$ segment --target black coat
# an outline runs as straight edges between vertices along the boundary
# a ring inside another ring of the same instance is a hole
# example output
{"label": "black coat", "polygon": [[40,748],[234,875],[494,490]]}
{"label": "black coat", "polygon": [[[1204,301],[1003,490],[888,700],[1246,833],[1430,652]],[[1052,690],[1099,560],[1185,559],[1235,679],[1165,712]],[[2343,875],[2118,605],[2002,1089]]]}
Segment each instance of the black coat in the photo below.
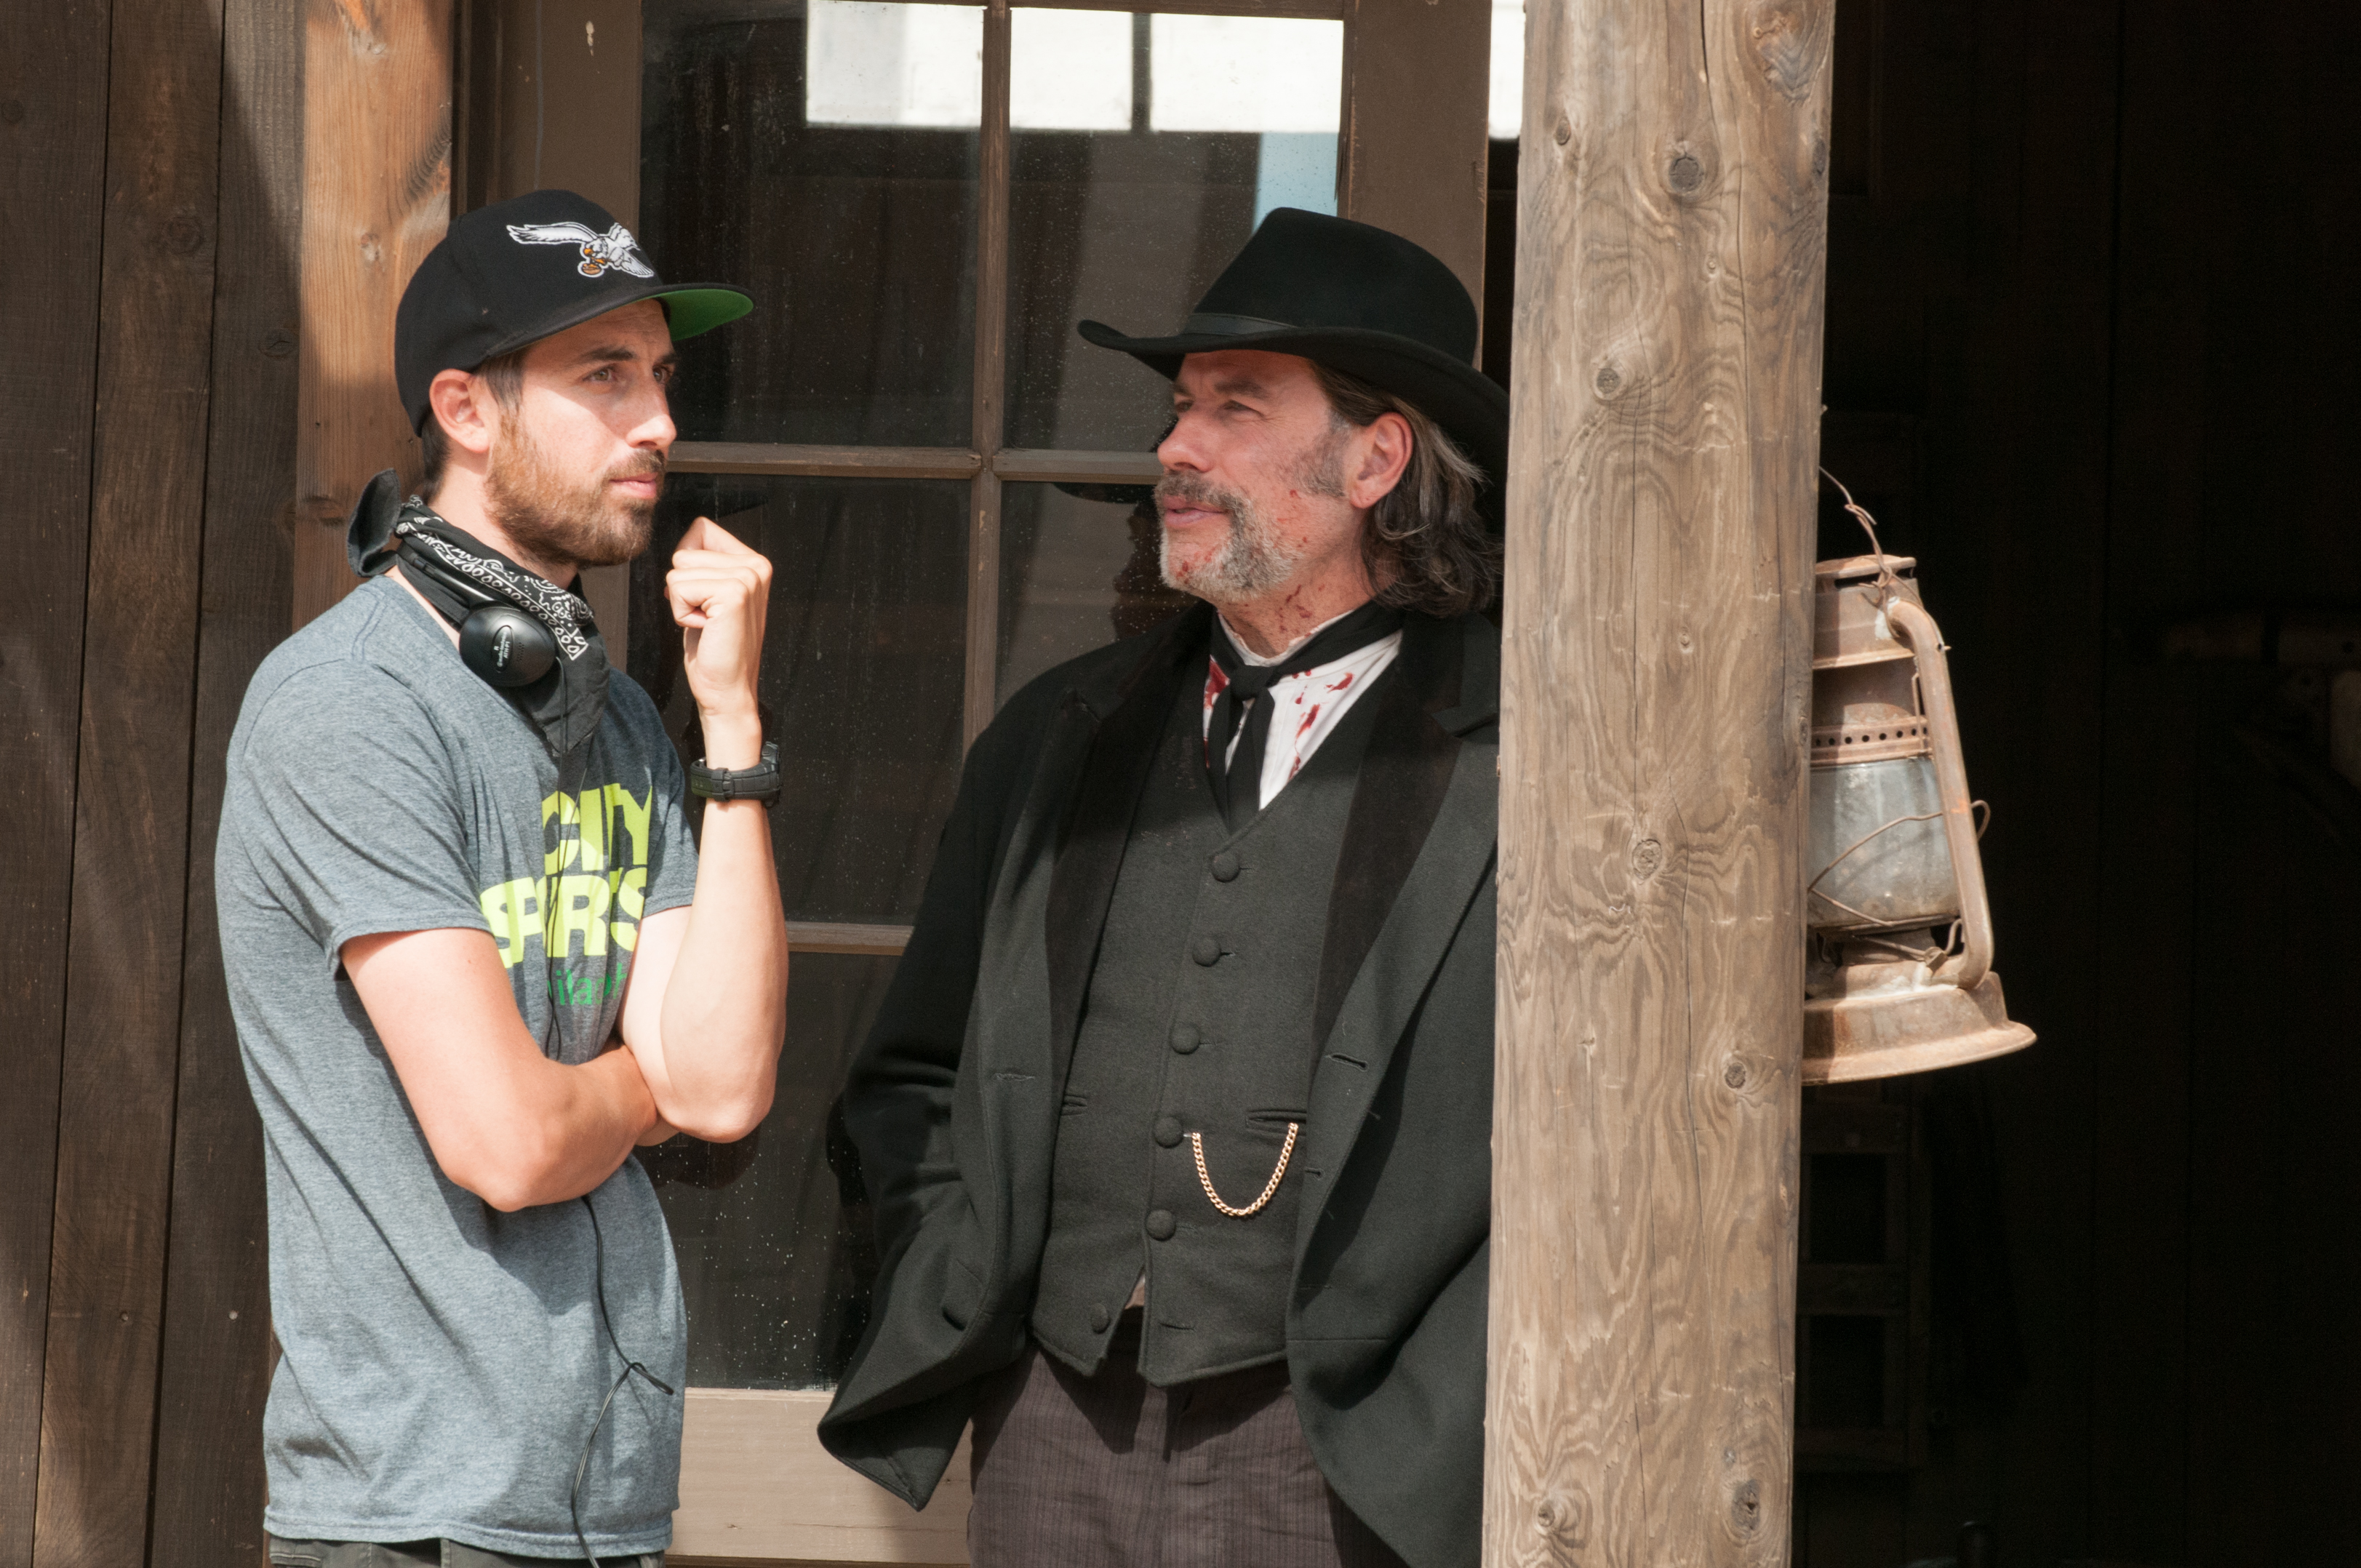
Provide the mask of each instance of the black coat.
{"label": "black coat", "polygon": [[[1495,929],[1499,636],[1480,616],[1446,622],[1412,615],[1390,675],[1363,699],[1381,704],[1351,807],[1327,922],[1314,1021],[1322,1044],[1298,1165],[1305,1184],[1287,1334],[1289,1365],[1304,1430],[1324,1474],[1346,1504],[1416,1568],[1475,1563],[1478,1559],[1488,1246]],[[1199,606],[1144,635],[1076,659],[1027,686],[974,744],[909,946],[845,1092],[844,1113],[875,1211],[882,1263],[870,1321],[818,1431],[829,1451],[917,1507],[929,1498],[971,1415],[975,1380],[1022,1354],[1044,1240],[1060,1094],[1133,808],[1180,681],[1201,678],[1209,611]]]}

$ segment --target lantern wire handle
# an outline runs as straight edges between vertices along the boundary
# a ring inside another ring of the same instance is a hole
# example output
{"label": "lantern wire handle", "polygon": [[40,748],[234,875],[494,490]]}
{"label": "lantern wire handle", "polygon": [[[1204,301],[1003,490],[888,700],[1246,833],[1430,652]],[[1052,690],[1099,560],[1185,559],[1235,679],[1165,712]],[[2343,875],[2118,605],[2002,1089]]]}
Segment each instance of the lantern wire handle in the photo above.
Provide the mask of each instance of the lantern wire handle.
{"label": "lantern wire handle", "polygon": [[1842,481],[1822,466],[1817,472],[1837,488],[1843,499],[1842,507],[1856,519],[1869,537],[1872,554],[1878,565],[1877,584],[1883,595],[1892,595],[1899,592],[1900,581],[1882,546],[1872,516],[1857,502]]}

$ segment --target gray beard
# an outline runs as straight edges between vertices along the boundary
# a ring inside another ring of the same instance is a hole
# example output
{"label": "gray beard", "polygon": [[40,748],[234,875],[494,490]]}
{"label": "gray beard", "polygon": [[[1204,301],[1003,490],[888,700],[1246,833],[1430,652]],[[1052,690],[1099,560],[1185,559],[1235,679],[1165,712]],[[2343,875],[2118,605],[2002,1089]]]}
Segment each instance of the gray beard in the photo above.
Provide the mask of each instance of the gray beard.
{"label": "gray beard", "polygon": [[1159,569],[1166,586],[1218,605],[1262,598],[1283,585],[1301,563],[1302,554],[1278,538],[1266,514],[1240,493],[1226,491],[1208,491],[1184,497],[1223,507],[1230,519],[1230,537],[1211,560],[1188,567],[1176,565],[1170,531],[1159,535]]}

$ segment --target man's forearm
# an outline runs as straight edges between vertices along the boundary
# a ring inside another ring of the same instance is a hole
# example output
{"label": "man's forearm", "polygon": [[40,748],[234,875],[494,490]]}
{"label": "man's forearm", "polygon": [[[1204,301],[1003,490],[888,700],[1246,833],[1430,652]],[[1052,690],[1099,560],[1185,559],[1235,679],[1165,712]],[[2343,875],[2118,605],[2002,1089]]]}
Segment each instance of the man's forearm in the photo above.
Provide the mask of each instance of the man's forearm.
{"label": "man's forearm", "polygon": [[570,1067],[551,1063],[554,1076],[545,1081],[535,1133],[538,1144],[492,1179],[508,1185],[490,1193],[465,1182],[500,1209],[510,1210],[566,1201],[595,1190],[616,1171],[650,1130],[660,1124],[652,1096],[635,1060],[628,1051],[610,1050],[588,1062]]}
{"label": "man's forearm", "polygon": [[764,806],[750,800],[707,803],[695,895],[682,947],[664,991],[661,1024],[664,1082],[656,1084],[658,1108],[667,1121],[709,1141],[732,1141],[752,1131],[769,1109],[785,1023],[787,948]]}

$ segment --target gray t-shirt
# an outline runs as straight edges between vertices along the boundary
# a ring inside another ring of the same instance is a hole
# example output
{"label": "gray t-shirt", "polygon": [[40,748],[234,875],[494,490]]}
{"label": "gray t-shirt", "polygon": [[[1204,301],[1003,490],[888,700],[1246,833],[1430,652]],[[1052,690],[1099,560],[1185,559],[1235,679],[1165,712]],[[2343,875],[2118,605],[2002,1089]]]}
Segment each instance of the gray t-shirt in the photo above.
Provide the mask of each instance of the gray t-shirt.
{"label": "gray t-shirt", "polygon": [[[464,666],[438,620],[394,581],[368,582],[273,652],[252,679],[231,743],[215,873],[222,947],[247,1070],[266,1133],[272,1315],[282,1351],[265,1413],[269,1531],[282,1538],[393,1541],[444,1537],[492,1551],[579,1559],[567,1494],[601,1401],[623,1365],[600,1322],[592,1214],[577,1201],[501,1213],[445,1178],[337,956],[344,942],[366,934],[463,927],[493,933],[525,1025],[554,1059],[586,1061],[614,1034],[640,919],[691,901],[697,863],[682,814],[683,773],[649,696],[618,672],[598,732],[559,770],[525,718]],[[664,1549],[676,1498],[681,1402],[631,1377],[605,1417],[581,1487],[580,1519],[594,1552],[627,1554]],[[669,1234],[644,1169],[630,1158],[590,1197],[603,1245],[604,1297],[621,1348],[677,1390],[685,1377],[685,1313]]]}

